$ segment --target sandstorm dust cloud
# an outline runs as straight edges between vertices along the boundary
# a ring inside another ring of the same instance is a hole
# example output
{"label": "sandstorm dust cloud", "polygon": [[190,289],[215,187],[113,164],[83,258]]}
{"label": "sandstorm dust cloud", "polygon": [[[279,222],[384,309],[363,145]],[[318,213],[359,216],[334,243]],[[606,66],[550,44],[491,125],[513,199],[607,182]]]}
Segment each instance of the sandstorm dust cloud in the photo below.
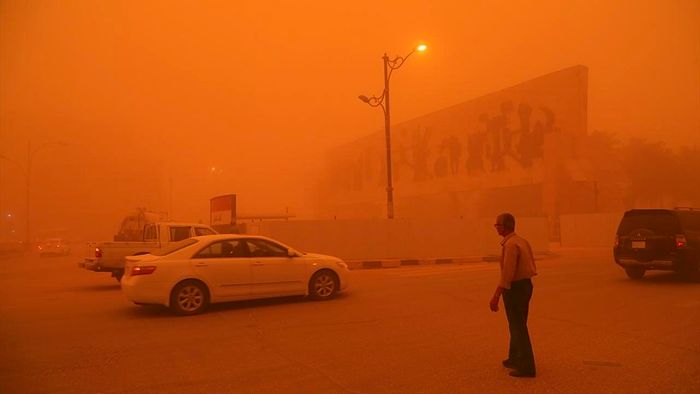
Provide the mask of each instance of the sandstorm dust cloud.
{"label": "sandstorm dust cloud", "polygon": [[[319,216],[317,188],[330,150],[384,129],[382,112],[359,101],[357,95],[380,95],[383,87],[382,54],[404,55],[420,42],[429,45],[425,53],[412,57],[391,77],[392,122],[401,123],[566,67],[580,64],[588,67],[587,134],[610,137],[626,150],[619,156],[629,164],[635,152],[651,151],[661,159],[678,163],[686,149],[697,145],[700,125],[700,4],[695,1],[626,1],[610,4],[554,1],[493,3],[489,2],[354,2],[348,5],[318,1],[244,5],[224,2],[43,2],[3,1],[0,5],[0,201],[2,237],[25,231],[27,174],[31,191],[30,216],[32,229],[69,228],[85,239],[112,235],[122,216],[138,207],[170,212],[176,219],[208,222],[208,199],[219,194],[237,193],[240,212],[294,212],[300,219]],[[649,195],[649,204],[665,204],[664,197]],[[637,185],[643,192],[645,181],[640,174]],[[595,153],[597,158],[607,157],[601,147]],[[647,145],[664,144],[660,151]]]}

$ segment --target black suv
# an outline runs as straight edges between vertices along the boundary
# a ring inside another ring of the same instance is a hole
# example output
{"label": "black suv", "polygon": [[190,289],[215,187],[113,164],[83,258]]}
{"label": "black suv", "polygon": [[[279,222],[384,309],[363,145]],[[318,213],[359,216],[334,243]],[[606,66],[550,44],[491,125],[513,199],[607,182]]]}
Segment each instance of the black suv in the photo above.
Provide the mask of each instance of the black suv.
{"label": "black suv", "polygon": [[622,267],[631,279],[642,279],[646,270],[664,270],[675,271],[690,275],[700,270],[700,210],[689,208],[679,208],[675,209],[635,209],[626,211],[618,227],[615,239],[614,254],[615,262]]}

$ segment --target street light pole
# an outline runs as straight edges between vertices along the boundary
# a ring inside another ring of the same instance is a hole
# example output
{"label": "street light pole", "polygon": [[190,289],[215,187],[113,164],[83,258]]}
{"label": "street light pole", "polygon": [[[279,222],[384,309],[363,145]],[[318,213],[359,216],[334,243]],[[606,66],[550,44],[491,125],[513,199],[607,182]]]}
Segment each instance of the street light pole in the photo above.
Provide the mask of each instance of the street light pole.
{"label": "street light pole", "polygon": [[393,186],[391,150],[391,130],[390,107],[389,76],[390,78],[389,65],[389,59],[386,52],[383,57],[384,71],[384,107],[385,129],[386,160],[387,172],[387,186],[386,190],[387,194],[387,219],[394,219]]}
{"label": "street light pole", "polygon": [[391,149],[391,126],[390,103],[390,92],[389,88],[391,75],[393,71],[401,67],[408,57],[416,51],[423,52],[428,48],[424,45],[420,45],[403,57],[398,56],[391,60],[385,52],[383,57],[384,73],[384,90],[380,97],[373,96],[369,97],[362,95],[357,98],[373,107],[381,107],[383,111],[385,120],[386,161],[387,175],[387,219],[394,219],[393,184],[392,170]]}

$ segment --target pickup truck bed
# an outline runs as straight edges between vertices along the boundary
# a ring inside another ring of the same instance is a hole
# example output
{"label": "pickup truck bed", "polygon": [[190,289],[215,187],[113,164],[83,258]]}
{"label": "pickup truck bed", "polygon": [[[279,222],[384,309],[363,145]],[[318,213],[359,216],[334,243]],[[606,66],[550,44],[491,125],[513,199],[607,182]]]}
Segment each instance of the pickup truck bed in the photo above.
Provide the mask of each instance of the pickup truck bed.
{"label": "pickup truck bed", "polygon": [[162,222],[149,224],[144,227],[144,242],[103,242],[90,245],[95,254],[78,263],[78,267],[97,272],[111,272],[113,277],[120,281],[123,274],[126,256],[147,254],[165,247],[171,244],[194,236],[216,234],[214,230],[207,226],[201,224],[187,223]]}

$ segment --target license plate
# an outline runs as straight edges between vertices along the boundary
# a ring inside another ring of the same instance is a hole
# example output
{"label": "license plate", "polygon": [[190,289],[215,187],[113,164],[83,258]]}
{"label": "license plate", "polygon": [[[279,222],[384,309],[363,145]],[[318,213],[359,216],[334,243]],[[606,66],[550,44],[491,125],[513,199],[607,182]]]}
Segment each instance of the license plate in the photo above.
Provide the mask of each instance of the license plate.
{"label": "license plate", "polygon": [[632,248],[635,249],[645,249],[646,247],[646,241],[632,241]]}

